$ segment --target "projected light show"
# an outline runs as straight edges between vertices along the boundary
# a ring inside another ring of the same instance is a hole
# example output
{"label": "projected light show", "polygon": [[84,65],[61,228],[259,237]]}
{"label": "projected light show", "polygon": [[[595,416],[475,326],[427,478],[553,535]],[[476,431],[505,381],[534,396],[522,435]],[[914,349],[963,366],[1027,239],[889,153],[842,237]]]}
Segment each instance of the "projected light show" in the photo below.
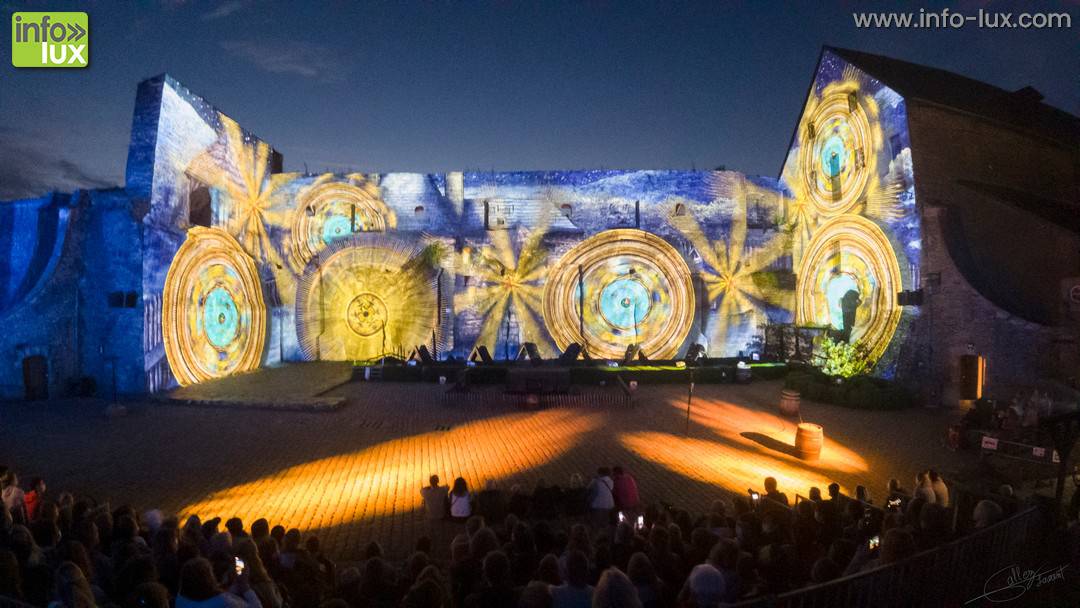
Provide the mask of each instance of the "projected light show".
{"label": "projected light show", "polygon": [[630,344],[636,344],[657,358],[673,358],[684,341],[693,320],[694,293],[689,270],[681,255],[664,240],[643,231],[619,229],[603,232],[579,244],[563,255],[551,272],[544,295],[544,316],[557,345],[562,349],[575,342],[584,345],[587,351],[604,358],[620,358]]}
{"label": "projected light show", "polygon": [[395,345],[430,343],[435,324],[436,302],[435,269],[425,256],[429,251],[402,240],[382,235],[359,235],[337,240],[314,258],[299,281],[297,299],[297,330],[301,347],[308,359],[347,360],[367,360],[392,351]]}
{"label": "projected light show", "polygon": [[178,251],[167,277],[162,317],[165,351],[179,383],[189,384],[258,368],[262,357],[266,311],[255,265],[231,236],[219,229],[195,227],[188,232],[188,238]]}
{"label": "projected light show", "polygon": [[[147,319],[147,345],[161,331],[167,348],[146,351],[147,374],[153,388],[196,382],[278,362],[320,360],[365,361],[425,345],[442,357],[464,358],[479,345],[499,358],[512,357],[526,341],[550,357],[576,343],[595,358],[620,359],[632,344],[650,359],[676,359],[697,343],[712,357],[747,355],[759,346],[763,325],[775,323],[824,328],[842,339],[863,344],[878,362],[877,373],[892,375],[908,312],[896,306],[895,294],[913,284],[920,245],[903,98],[832,54],[825,53],[779,180],[725,171],[621,171],[322,174],[273,173],[273,149],[172,80],[160,82],[162,150],[154,157],[150,247],[144,258],[144,287],[149,302],[161,301],[161,317]],[[196,252],[195,244],[211,232],[230,235],[230,264]],[[198,188],[209,190],[209,222],[194,220]]]}

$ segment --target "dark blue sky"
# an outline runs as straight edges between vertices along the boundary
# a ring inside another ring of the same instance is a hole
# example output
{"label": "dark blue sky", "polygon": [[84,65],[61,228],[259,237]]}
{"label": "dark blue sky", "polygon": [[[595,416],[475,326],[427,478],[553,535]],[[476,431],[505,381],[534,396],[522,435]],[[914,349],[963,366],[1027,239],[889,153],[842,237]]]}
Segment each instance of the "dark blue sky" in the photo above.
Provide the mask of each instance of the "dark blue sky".
{"label": "dark blue sky", "polygon": [[[1019,9],[1007,3],[990,3],[988,11],[1067,11],[1074,17],[1071,30],[857,30],[853,10],[938,10],[946,4],[840,3],[825,9],[815,3],[721,2],[352,2],[256,4],[233,0],[220,3],[174,1],[126,8],[126,3],[4,3],[0,16],[7,27],[15,10],[84,10],[90,14],[91,66],[85,70],[15,69],[6,56],[0,64],[0,199],[79,184],[95,185],[122,182],[136,82],[166,71],[283,152],[288,170],[431,171],[458,169],[709,168],[721,165],[751,173],[776,175],[804,100],[821,44],[848,47],[948,69],[1012,90],[1031,83],[1054,105],[1077,114],[1080,7],[1076,2]],[[952,10],[973,14],[985,3],[948,3]]]}

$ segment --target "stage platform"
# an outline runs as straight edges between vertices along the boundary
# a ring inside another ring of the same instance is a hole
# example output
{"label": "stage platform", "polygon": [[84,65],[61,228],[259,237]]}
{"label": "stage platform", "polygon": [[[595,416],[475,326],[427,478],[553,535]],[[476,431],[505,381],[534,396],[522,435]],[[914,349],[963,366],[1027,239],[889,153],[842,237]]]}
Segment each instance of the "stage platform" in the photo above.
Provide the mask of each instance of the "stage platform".
{"label": "stage platform", "polygon": [[[500,362],[488,365],[468,366],[461,362],[441,362],[433,364],[358,364],[347,362],[311,362],[286,364],[179,388],[153,396],[157,400],[167,404],[248,409],[293,410],[319,412],[332,411],[345,405],[347,401],[333,390],[351,382],[391,382],[439,384],[443,405],[513,405],[522,402],[520,395],[536,393],[541,395],[539,407],[577,405],[630,405],[634,398],[627,388],[632,384],[712,384],[737,382],[740,378],[734,361],[694,367],[679,366],[672,362],[642,362],[627,366],[611,366],[598,362],[561,367],[552,361],[536,366],[527,361]],[[746,368],[742,381],[776,378],[787,370],[783,364],[755,363]]]}
{"label": "stage platform", "polygon": [[339,395],[329,395],[328,392],[352,380],[353,376],[353,365],[346,362],[309,362],[262,368],[252,372],[179,388],[154,396],[164,403],[218,407],[316,411],[331,411],[345,404],[345,399]]}
{"label": "stage platform", "polygon": [[[636,475],[644,501],[664,501],[698,512],[707,510],[713,499],[741,494],[771,474],[789,496],[835,480],[848,492],[861,483],[878,496],[891,476],[909,488],[915,472],[932,466],[951,476],[972,454],[951,452],[943,446],[944,431],[958,412],[933,410],[865,411],[803,401],[803,417],[824,425],[826,441],[822,461],[809,463],[792,456],[795,422],[776,415],[782,382],[758,380],[750,384],[709,384],[696,387],[688,425],[686,385],[643,385],[635,394],[633,407],[553,407],[528,413],[514,406],[446,407],[440,402],[446,387],[431,383],[348,382],[321,396],[341,399],[345,406],[320,415],[293,411],[163,406],[158,402],[130,402],[128,416],[107,419],[103,402],[6,403],[2,412],[5,441],[0,442],[0,462],[16,467],[25,477],[43,475],[54,491],[70,490],[119,504],[204,516],[242,517],[247,524],[258,517],[318,534],[333,556],[354,560],[367,540],[379,541],[393,559],[405,557],[418,537],[433,532],[420,510],[419,488],[433,472],[448,480],[461,475],[477,490],[490,480],[507,490],[517,483],[531,490],[540,478],[565,486],[574,472],[588,479],[598,466],[621,464]],[[251,376],[245,386],[272,394],[299,378],[287,369],[278,378]],[[450,540],[435,549],[445,553]]]}

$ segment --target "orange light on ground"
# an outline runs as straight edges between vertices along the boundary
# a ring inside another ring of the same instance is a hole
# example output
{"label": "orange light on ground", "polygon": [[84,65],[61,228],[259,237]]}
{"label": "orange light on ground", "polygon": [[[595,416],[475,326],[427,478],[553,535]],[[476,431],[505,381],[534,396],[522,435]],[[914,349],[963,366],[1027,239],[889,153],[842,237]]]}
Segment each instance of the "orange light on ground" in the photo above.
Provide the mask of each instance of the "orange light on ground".
{"label": "orange light on ground", "polygon": [[[261,516],[289,528],[311,529],[316,521],[321,526],[333,526],[416,510],[422,507],[419,490],[433,472],[449,483],[457,476],[465,477],[473,490],[481,489],[488,480],[504,481],[557,458],[579,443],[583,434],[597,429],[603,417],[597,414],[584,415],[570,410],[548,410],[534,413],[517,413],[463,424],[449,432],[434,432],[395,439],[355,452],[312,461],[285,469],[258,479],[218,491],[181,509],[183,517],[196,514],[203,518],[239,516],[247,522]],[[312,495],[321,497],[317,505],[311,502]]]}
{"label": "orange light on ground", "polygon": [[[868,465],[865,459],[857,453],[825,435],[820,458],[812,463],[804,462],[793,453],[797,423],[774,414],[737,405],[719,400],[707,400],[703,402],[696,399],[691,411],[691,420],[737,446],[744,458],[753,458],[755,453],[792,466],[849,473],[859,473],[868,471]],[[669,406],[685,412],[685,401],[671,400]],[[783,451],[778,449],[786,446],[791,451]],[[758,440],[753,439],[754,436],[761,436]]]}
{"label": "orange light on ground", "polygon": [[[645,458],[685,477],[714,485],[719,485],[735,493],[743,493],[749,488],[761,488],[764,478],[770,476],[777,479],[780,490],[788,494],[789,499],[794,499],[794,492],[807,495],[810,487],[818,487],[824,490],[834,480],[816,471],[809,466],[762,454],[756,456],[746,452],[745,447],[736,447],[724,442],[693,438],[686,438],[667,433],[645,432],[618,435],[623,446]],[[841,492],[850,493],[851,488],[842,487]]]}

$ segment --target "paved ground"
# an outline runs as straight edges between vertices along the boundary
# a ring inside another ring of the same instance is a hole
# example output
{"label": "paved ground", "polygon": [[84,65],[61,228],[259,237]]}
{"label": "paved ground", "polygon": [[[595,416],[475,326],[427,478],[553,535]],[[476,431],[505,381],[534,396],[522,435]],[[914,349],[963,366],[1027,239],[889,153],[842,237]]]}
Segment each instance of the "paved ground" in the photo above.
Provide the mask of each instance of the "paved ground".
{"label": "paved ground", "polygon": [[511,407],[441,405],[443,386],[424,384],[352,383],[330,390],[348,403],[334,412],[300,412],[133,403],[129,416],[107,420],[102,401],[0,404],[0,460],[25,476],[44,475],[52,492],[65,489],[143,508],[226,517],[240,515],[248,523],[257,517],[319,533],[332,553],[349,560],[369,540],[378,540],[395,556],[404,553],[428,528],[419,510],[418,489],[431,472],[448,479],[461,475],[476,489],[491,479],[506,489],[517,483],[531,488],[539,478],[565,485],[573,472],[587,475],[599,465],[619,463],[636,473],[644,500],[661,500],[703,511],[712,499],[759,486],[764,475],[774,475],[789,494],[837,480],[848,492],[860,483],[879,493],[890,476],[910,487],[914,471],[931,466],[947,472],[959,469],[970,456],[946,451],[940,438],[957,413],[918,409],[899,412],[871,412],[803,402],[803,417],[823,425],[827,440],[821,461],[807,464],[790,454],[795,424],[774,414],[781,386],[777,381],[745,385],[698,385],[688,425],[685,386],[642,387],[630,408],[565,407],[526,413]]}

